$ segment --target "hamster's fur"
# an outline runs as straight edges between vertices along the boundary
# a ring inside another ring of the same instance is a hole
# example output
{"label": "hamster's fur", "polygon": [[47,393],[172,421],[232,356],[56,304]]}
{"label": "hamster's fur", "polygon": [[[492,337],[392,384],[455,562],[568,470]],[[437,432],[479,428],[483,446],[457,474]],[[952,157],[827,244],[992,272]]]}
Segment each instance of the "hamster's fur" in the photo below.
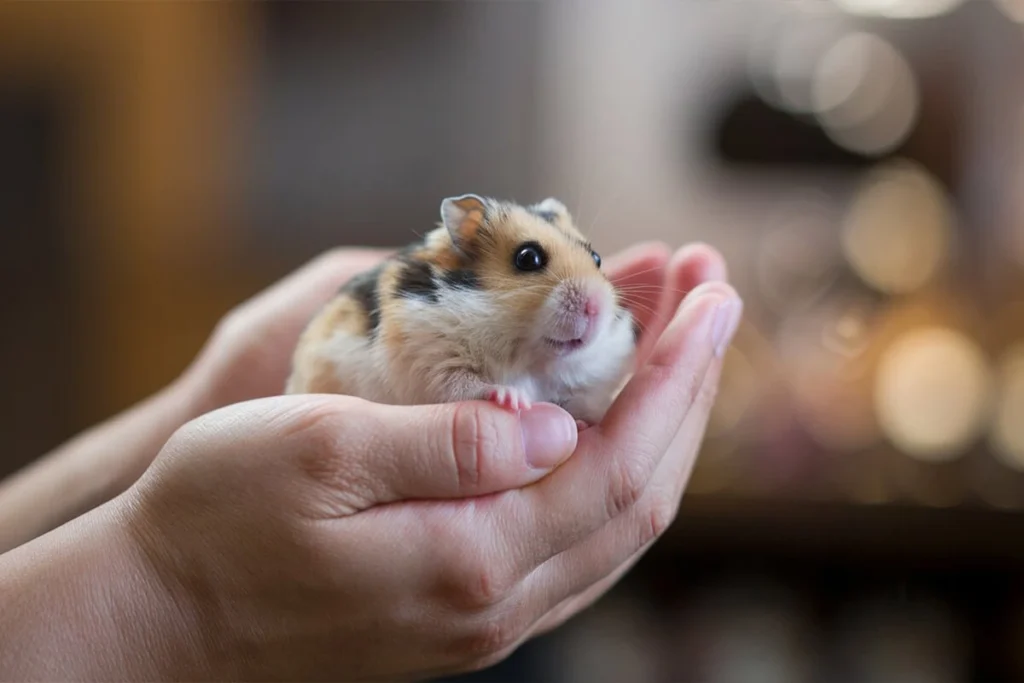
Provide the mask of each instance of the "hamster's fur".
{"label": "hamster's fur", "polygon": [[478,399],[491,400],[511,409],[528,408],[532,402],[552,402],[562,407],[588,425],[600,421],[633,365],[636,338],[632,316],[620,302],[618,293],[600,269],[600,258],[576,227],[564,204],[552,198],[528,207],[470,194],[443,200],[440,226],[371,270],[352,278],[306,327],[297,346],[285,393],[338,393],[387,404],[426,404]]}

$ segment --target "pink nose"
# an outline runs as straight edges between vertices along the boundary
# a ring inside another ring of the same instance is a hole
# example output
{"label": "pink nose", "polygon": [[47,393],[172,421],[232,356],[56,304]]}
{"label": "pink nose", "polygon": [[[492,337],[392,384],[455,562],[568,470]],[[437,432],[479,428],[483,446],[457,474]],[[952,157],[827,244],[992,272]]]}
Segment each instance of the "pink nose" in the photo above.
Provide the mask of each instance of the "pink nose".
{"label": "pink nose", "polygon": [[586,300],[584,310],[586,316],[592,320],[598,316],[600,312],[600,303],[598,297],[590,293]]}

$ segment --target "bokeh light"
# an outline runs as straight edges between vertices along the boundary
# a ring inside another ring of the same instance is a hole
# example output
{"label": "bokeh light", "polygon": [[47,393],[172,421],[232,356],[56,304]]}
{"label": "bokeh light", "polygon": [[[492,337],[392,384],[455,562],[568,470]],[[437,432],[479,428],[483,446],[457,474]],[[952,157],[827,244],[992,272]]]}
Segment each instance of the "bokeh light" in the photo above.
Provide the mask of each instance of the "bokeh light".
{"label": "bokeh light", "polygon": [[821,58],[844,31],[839,15],[834,12],[825,14],[809,11],[816,8],[829,8],[827,4],[812,0],[786,7],[792,11],[765,22],[756,28],[747,48],[747,69],[751,84],[760,97],[775,108],[796,113],[810,113],[813,108],[811,86],[815,68]]}
{"label": "bokeh light", "polygon": [[877,372],[875,391],[875,410],[881,428],[890,441],[905,453],[919,460],[938,462],[958,458],[986,426],[991,396],[991,376],[981,348],[965,335],[948,328],[931,327],[910,332],[895,341],[884,353]]}
{"label": "bokeh light", "polygon": [[842,232],[842,247],[851,266],[866,283],[881,292],[893,294],[911,292],[928,282],[946,261],[953,236],[954,214],[945,192],[938,182],[919,166],[906,160],[887,164],[869,173],[855,196],[844,218]]}
{"label": "bokeh light", "polygon": [[1024,23],[1024,0],[991,0],[1003,14],[1012,21],[1020,23]]}
{"label": "bokeh light", "polygon": [[834,42],[837,37],[825,31],[791,30],[778,43],[772,64],[772,69],[780,102],[783,108],[795,113],[808,113],[814,110],[815,103],[811,86],[816,65]]}
{"label": "bokeh light", "polygon": [[966,0],[834,0],[836,5],[853,14],[882,17],[890,19],[918,19],[942,15],[952,11]]}
{"label": "bokeh light", "polygon": [[817,64],[811,88],[812,107],[818,119],[834,142],[858,153],[877,155],[891,151],[904,142],[917,120],[919,99],[916,77],[903,56],[887,40],[869,33],[857,32],[845,36],[832,45]]}

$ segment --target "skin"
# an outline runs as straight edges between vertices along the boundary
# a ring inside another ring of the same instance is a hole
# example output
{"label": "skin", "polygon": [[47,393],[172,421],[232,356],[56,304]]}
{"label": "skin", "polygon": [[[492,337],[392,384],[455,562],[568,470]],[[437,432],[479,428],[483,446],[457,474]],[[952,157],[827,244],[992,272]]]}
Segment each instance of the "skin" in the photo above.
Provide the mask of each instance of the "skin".
{"label": "skin", "polygon": [[[154,399],[69,445],[0,489],[0,520],[27,519],[28,524],[7,523],[5,538],[22,541],[92,505],[99,507],[0,556],[0,676],[16,679],[230,679],[351,680],[410,679],[475,669],[500,661],[528,638],[555,627],[590,604],[619,579],[672,522],[704,431],[720,374],[721,359],[741,308],[717,253],[698,245],[672,255],[661,245],[643,245],[608,261],[609,272],[645,292],[636,309],[644,327],[638,371],[603,421],[579,434],[567,413],[544,403],[518,415],[484,402],[408,407],[383,406],[340,396],[279,396],[292,346],[306,320],[345,279],[381,256],[359,251],[327,255],[229,315],[181,381]],[[73,465],[88,473],[89,462],[107,464],[103,486],[68,486],[60,511],[46,512],[21,490],[43,491],[70,479],[62,470]]]}

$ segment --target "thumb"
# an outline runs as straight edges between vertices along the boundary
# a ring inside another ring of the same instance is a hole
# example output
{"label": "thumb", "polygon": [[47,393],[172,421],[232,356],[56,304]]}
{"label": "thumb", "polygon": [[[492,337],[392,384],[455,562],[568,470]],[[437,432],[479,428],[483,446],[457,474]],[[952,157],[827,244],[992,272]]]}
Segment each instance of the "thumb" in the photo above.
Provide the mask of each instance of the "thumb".
{"label": "thumb", "polygon": [[417,498],[456,498],[478,496],[524,486],[540,479],[568,458],[576,447],[578,430],[572,417],[559,407],[549,404],[535,404],[531,409],[514,413],[486,402],[470,401],[427,406],[392,406],[364,403],[346,421],[347,436],[364,447],[353,449],[344,454],[345,466],[359,473],[370,504]]}
{"label": "thumb", "polygon": [[540,479],[570,456],[577,444],[577,428],[570,414],[551,404],[536,404],[529,410],[514,413],[482,401],[422,406],[395,406],[378,404],[347,396],[327,395],[299,395],[261,399],[223,408],[193,422],[173,439],[178,444],[171,450],[227,451],[245,460],[249,469],[261,465],[294,467],[326,489],[327,495],[351,511],[398,500],[471,497],[522,487]]}

